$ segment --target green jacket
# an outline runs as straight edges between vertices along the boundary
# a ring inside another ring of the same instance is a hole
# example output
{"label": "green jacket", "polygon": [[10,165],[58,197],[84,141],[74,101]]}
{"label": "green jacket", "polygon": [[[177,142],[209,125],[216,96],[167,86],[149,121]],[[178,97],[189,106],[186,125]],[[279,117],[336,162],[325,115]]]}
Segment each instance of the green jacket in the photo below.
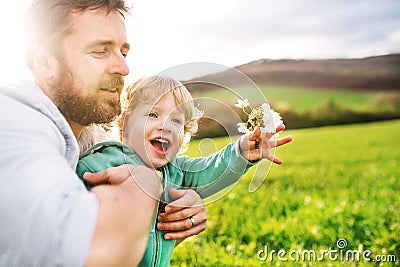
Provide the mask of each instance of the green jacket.
{"label": "green jacket", "polygon": [[[174,157],[169,163],[159,169],[162,173],[161,179],[165,189],[158,204],[158,208],[153,221],[148,243],[145,254],[139,266],[168,266],[175,244],[175,240],[166,240],[163,238],[165,231],[157,230],[156,225],[158,213],[163,212],[164,205],[171,202],[168,195],[169,188],[188,189],[193,189],[203,198],[210,196],[214,194],[239,180],[240,178],[253,164],[250,163],[241,155],[238,142],[230,144],[218,152],[213,154],[208,157],[192,158],[185,156]],[[77,168],[77,174],[82,179],[84,172],[98,172],[108,168],[126,164],[145,165],[139,157],[130,147],[118,142],[103,142],[93,146],[81,156]],[[89,185],[86,186],[90,189]]]}

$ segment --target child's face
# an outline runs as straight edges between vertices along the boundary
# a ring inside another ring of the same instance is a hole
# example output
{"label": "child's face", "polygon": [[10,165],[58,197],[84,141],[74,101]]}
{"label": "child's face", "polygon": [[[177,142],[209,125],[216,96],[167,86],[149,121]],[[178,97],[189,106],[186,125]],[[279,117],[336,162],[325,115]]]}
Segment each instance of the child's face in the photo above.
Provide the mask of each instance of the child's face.
{"label": "child's face", "polygon": [[134,108],[133,113],[126,118],[124,128],[124,138],[123,142],[132,148],[139,155],[146,165],[156,168],[163,166],[171,160],[179,151],[184,139],[184,127],[185,119],[184,114],[177,109],[175,99],[172,93],[169,93],[164,96],[154,105],[140,103]]}

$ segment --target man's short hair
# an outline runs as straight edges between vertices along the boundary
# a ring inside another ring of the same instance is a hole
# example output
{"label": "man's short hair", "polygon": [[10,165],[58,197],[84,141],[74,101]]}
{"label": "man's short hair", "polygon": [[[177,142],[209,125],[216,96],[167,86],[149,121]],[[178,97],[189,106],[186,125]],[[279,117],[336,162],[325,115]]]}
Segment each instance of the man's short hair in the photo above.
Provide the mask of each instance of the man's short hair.
{"label": "man's short hair", "polygon": [[33,70],[33,55],[40,46],[45,45],[50,45],[50,47],[57,45],[61,38],[69,30],[69,15],[72,13],[81,12],[87,10],[105,9],[108,13],[114,11],[118,11],[123,18],[129,11],[129,7],[126,5],[124,0],[44,0],[34,0],[31,6],[28,10],[25,16],[25,33],[26,55],[26,63],[29,68]]}

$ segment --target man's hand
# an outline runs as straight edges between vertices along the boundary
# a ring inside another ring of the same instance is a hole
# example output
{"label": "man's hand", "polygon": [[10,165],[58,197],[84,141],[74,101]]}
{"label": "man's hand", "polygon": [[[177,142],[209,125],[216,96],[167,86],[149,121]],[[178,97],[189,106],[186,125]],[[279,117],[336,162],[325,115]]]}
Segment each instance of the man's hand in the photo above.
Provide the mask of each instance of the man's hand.
{"label": "man's hand", "polygon": [[292,141],[292,136],[288,136],[283,138],[270,141],[270,139],[274,134],[283,131],[286,125],[282,124],[276,128],[276,133],[266,133],[265,136],[262,136],[261,130],[258,126],[251,132],[241,137],[240,142],[240,147],[241,153],[248,161],[253,161],[265,158],[276,164],[282,164],[282,160],[276,157],[271,153],[271,149],[283,145]]}
{"label": "man's hand", "polygon": [[139,165],[126,164],[117,167],[113,167],[97,173],[91,173],[87,172],[83,175],[83,179],[90,184],[94,186],[99,185],[117,185],[122,184],[128,180],[128,178],[132,178],[139,187],[146,193],[151,196],[155,199],[159,199],[160,193],[162,191],[162,187],[157,175],[156,175],[154,170],[147,167]]}
{"label": "man's hand", "polygon": [[184,190],[170,189],[168,192],[171,198],[176,200],[165,206],[165,213],[159,213],[157,227],[160,230],[175,231],[177,232],[169,232],[164,235],[165,240],[173,239],[177,240],[177,244],[189,236],[196,235],[205,230],[207,217],[206,210],[203,201],[195,191],[191,190]]}
{"label": "man's hand", "polygon": [[103,171],[96,173],[90,173],[88,172],[84,173],[83,178],[86,182],[94,186],[102,184],[120,184],[122,183],[131,176],[131,171],[130,173],[128,166],[130,165],[121,165],[121,166],[109,168]]}

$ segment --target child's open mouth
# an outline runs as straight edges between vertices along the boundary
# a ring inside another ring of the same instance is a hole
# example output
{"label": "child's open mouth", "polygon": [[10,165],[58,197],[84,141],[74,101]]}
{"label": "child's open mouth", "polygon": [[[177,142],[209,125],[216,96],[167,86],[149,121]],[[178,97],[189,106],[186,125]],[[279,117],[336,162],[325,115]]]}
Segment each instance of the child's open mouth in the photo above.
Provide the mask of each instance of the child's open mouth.
{"label": "child's open mouth", "polygon": [[164,155],[166,154],[170,146],[170,142],[167,140],[159,138],[158,138],[150,141],[150,142],[157,152]]}

